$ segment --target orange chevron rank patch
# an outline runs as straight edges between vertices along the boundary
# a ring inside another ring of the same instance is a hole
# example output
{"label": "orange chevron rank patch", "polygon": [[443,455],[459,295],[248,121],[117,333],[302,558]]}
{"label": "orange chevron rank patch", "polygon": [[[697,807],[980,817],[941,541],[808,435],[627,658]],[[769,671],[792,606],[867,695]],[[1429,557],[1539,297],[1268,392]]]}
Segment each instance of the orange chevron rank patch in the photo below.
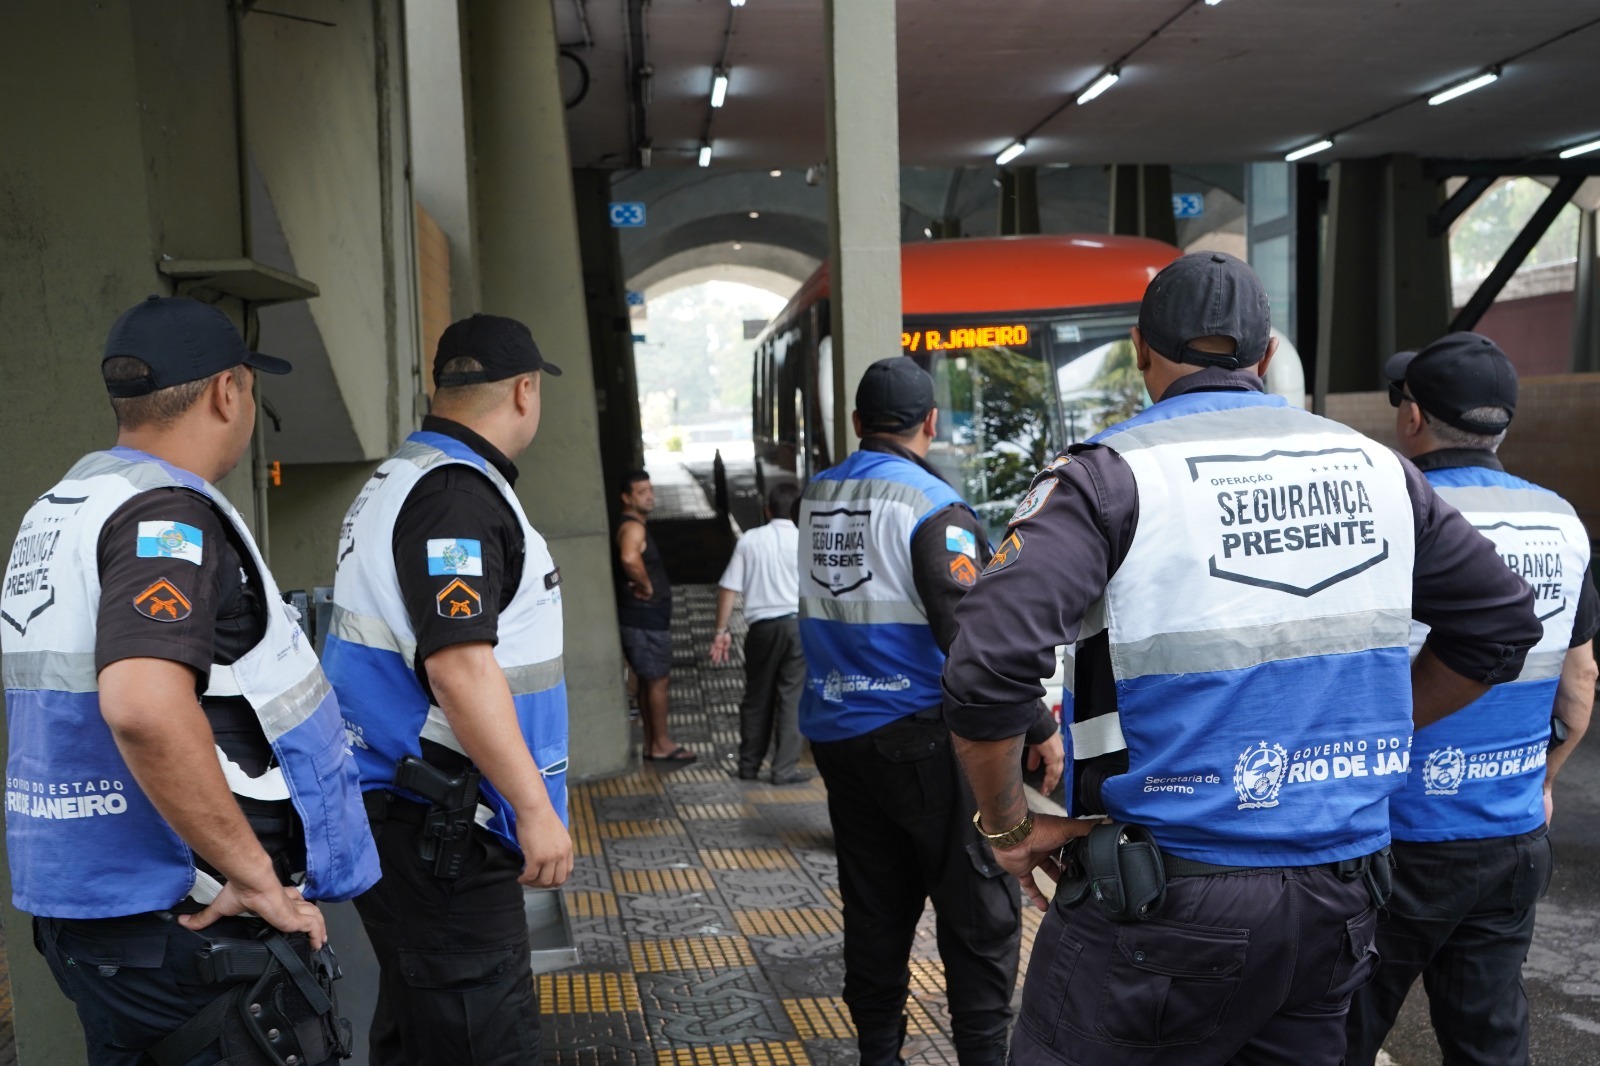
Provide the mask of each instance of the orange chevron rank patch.
{"label": "orange chevron rank patch", "polygon": [[188,618],[192,612],[191,602],[168,580],[162,577],[133,600],[134,609],[141,615],[152,620],[163,622],[176,622]]}
{"label": "orange chevron rank patch", "polygon": [[963,587],[971,587],[976,581],[978,574],[976,566],[972,559],[964,555],[954,555],[949,562],[949,570],[954,580]]}
{"label": "orange chevron rank patch", "polygon": [[1020,530],[1013,529],[1003,541],[992,557],[984,572],[986,574],[997,572],[1011,565],[1020,556],[1023,545],[1023,540]]}
{"label": "orange chevron rank patch", "polygon": [[458,577],[437,594],[437,609],[440,616],[447,618],[471,618],[483,614],[483,609],[480,594]]}

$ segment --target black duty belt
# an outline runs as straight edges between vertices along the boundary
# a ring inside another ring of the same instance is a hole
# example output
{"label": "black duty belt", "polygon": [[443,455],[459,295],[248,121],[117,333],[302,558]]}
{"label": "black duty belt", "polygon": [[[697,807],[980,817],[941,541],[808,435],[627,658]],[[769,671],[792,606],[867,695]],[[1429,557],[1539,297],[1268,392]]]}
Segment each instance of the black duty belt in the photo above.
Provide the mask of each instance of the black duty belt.
{"label": "black duty belt", "polygon": [[1327,863],[1299,866],[1241,866],[1216,864],[1183,858],[1161,849],[1146,828],[1122,823],[1106,823],[1095,826],[1088,835],[1074,840],[1059,853],[1057,860],[1062,870],[1056,897],[1059,904],[1070,908],[1091,895],[1113,921],[1139,921],[1157,917],[1164,903],[1167,883],[1178,878],[1239,874],[1244,875],[1327,872],[1347,882],[1363,881],[1375,906],[1385,906],[1392,886],[1392,857],[1388,846],[1373,854]]}

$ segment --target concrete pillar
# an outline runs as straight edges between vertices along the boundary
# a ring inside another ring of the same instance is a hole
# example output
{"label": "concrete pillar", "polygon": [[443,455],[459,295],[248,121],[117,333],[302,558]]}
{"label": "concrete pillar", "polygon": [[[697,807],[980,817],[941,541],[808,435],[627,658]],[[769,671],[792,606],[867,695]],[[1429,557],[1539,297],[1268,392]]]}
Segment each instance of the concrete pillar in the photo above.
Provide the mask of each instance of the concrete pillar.
{"label": "concrete pillar", "polygon": [[866,367],[877,359],[901,352],[900,220],[896,33],[894,0],[825,0],[826,111],[828,136],[832,354],[835,422],[832,454],[839,459],[854,451],[855,441],[848,412],[854,409],[854,391]]}
{"label": "concrete pillar", "polygon": [[[244,226],[237,151],[231,15],[224,4],[185,5],[156,19],[130,0],[13,0],[0,6],[0,100],[0,196],[5,221],[0,232],[0,369],[7,400],[0,404],[0,438],[8,460],[0,465],[0,532],[8,544],[27,505],[83,453],[112,444],[115,426],[97,371],[105,332],[116,314],[149,293],[172,293],[172,283],[156,269],[161,258],[222,258],[242,255]],[[85,1061],[77,1017],[30,943],[29,918],[12,909],[9,870],[0,862],[18,1062],[67,1066]],[[249,468],[223,484],[242,511],[251,508]],[[243,322],[237,301],[223,301],[237,325]]]}
{"label": "concrete pillar", "polygon": [[1600,214],[1593,208],[1582,211],[1580,217],[1576,277],[1571,370],[1579,373],[1600,371],[1600,239],[1600,225],[1596,225]]}
{"label": "concrete pillar", "polygon": [[999,231],[1001,235],[1036,234],[1040,232],[1040,219],[1037,168],[1032,166],[1000,168],[1000,190]]}
{"label": "concrete pillar", "polygon": [[1170,169],[1167,165],[1139,164],[1135,165],[1112,165],[1111,172],[1110,232],[1119,235],[1141,236],[1176,244],[1177,230],[1172,208],[1172,190]]}
{"label": "concrete pillar", "polygon": [[[642,465],[642,441],[636,371],[622,257],[617,229],[609,224],[607,206],[611,197],[610,173],[587,168],[574,171],[574,186],[599,423],[603,484],[613,487],[627,470]],[[612,523],[620,519],[620,501],[616,492],[606,492],[608,515]]]}
{"label": "concrete pillar", "polygon": [[578,777],[619,772],[629,764],[628,730],[611,572],[612,541],[607,517],[589,333],[552,11],[548,3],[467,0],[465,22],[476,200],[478,278],[485,312],[509,315],[528,323],[541,347],[566,373],[543,381],[543,417],[538,437],[519,463],[518,493],[562,570],[567,639],[565,660],[570,703],[572,773]]}
{"label": "concrete pillar", "polygon": [[1329,166],[1329,196],[1318,325],[1317,395],[1380,388],[1382,363],[1396,350],[1422,347],[1447,329],[1450,307],[1447,236],[1430,236],[1428,222],[1442,202],[1442,188],[1422,174],[1420,162],[1414,156],[1339,161]]}

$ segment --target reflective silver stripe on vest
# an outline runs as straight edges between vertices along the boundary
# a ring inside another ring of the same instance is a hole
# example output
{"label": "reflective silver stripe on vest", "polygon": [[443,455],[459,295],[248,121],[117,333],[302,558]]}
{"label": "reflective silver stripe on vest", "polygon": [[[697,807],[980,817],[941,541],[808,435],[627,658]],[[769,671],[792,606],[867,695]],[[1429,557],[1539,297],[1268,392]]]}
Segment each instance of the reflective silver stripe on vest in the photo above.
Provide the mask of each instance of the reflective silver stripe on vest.
{"label": "reflective silver stripe on vest", "polygon": [[1551,493],[1505,486],[1436,486],[1437,494],[1461,512],[1520,513],[1538,512],[1576,517],[1576,512],[1567,501]]}
{"label": "reflective silver stripe on vest", "polygon": [[331,695],[332,690],[320,668],[315,668],[298,683],[257,708],[257,713],[269,742],[276,740],[310,718],[325,699]]}
{"label": "reflective silver stripe on vest", "polygon": [[1226,629],[1157,634],[1143,640],[1110,646],[1113,659],[1140,663],[1140,675],[1175,675],[1243,669],[1274,661],[1352,653],[1390,647],[1404,648],[1409,644],[1411,622],[1408,613],[1392,610],[1363,612]]}
{"label": "reflective silver stripe on vest", "polygon": [[416,643],[402,640],[382,619],[352,611],[335,604],[330,625],[330,633],[347,642],[399,654],[409,663],[415,658]]}
{"label": "reflective silver stripe on vest", "polygon": [[503,669],[507,681],[513,696],[534,694],[555,688],[564,679],[564,665],[561,656],[548,661]]}
{"label": "reflective silver stripe on vest", "polygon": [[41,651],[6,652],[3,657],[3,675],[5,689],[58,691],[76,693],[96,692],[98,685],[93,652]]}
{"label": "reflective silver stripe on vest", "polygon": [[[69,470],[64,480],[86,480],[96,477],[114,475],[142,490],[172,486],[188,487],[157,463],[132,461],[108,452],[96,452],[85,456]],[[196,481],[204,482],[196,476]]]}
{"label": "reflective silver stripe on vest", "polygon": [[1145,424],[1101,437],[1101,443],[1119,452],[1165,445],[1202,441],[1212,441],[1224,446],[1229,439],[1301,436],[1318,431],[1349,436],[1362,442],[1366,439],[1343,425],[1312,415],[1298,408],[1257,405],[1188,414],[1162,421]]}
{"label": "reflective silver stripe on vest", "polygon": [[801,597],[801,617],[864,625],[892,623],[920,625],[928,624],[926,612],[917,604],[903,601],[855,600],[844,601],[821,597]]}
{"label": "reflective silver stripe on vest", "polygon": [[1125,750],[1127,746],[1120,724],[1120,715],[1116,712],[1109,712],[1082,722],[1070,723],[1071,743],[1070,757],[1075,760],[1088,760],[1104,755]]}
{"label": "reflective silver stripe on vest", "polygon": [[1531,652],[1527,657],[1522,671],[1517,680],[1519,682],[1543,681],[1559,677],[1562,671],[1566,655],[1565,651]]}
{"label": "reflective silver stripe on vest", "polygon": [[931,510],[934,504],[922,490],[900,482],[874,478],[819,480],[811,482],[806,488],[806,500],[812,503],[827,503],[841,501],[865,503],[878,502],[906,504],[921,516]]}

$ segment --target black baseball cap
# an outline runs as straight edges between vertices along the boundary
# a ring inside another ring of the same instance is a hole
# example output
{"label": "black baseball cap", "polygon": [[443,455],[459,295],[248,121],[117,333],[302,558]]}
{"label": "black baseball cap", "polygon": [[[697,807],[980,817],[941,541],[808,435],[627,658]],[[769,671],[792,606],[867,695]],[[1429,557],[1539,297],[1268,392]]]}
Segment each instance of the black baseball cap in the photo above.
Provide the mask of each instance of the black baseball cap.
{"label": "black baseball cap", "polygon": [[[438,387],[450,387],[498,381],[528,372],[539,371],[561,377],[561,369],[544,359],[527,326],[513,318],[479,313],[451,324],[440,337],[434,363],[434,381]],[[441,370],[451,359],[467,357],[481,363],[483,370],[445,374]]]}
{"label": "black baseball cap", "polygon": [[243,364],[268,374],[288,374],[293,367],[288,361],[249,350],[228,316],[218,308],[191,298],[150,296],[118,316],[107,336],[102,361],[121,356],[138,358],[150,367],[149,375],[106,383],[109,395],[119,398],[135,397],[205,378]]}
{"label": "black baseball cap", "polygon": [[935,405],[933,379],[909,356],[894,356],[878,360],[867,368],[856,390],[855,407],[861,418],[863,431],[898,433],[907,430],[921,422]]}
{"label": "black baseball cap", "polygon": [[[1515,410],[1518,396],[1518,381],[1514,367],[1505,352],[1490,338],[1474,332],[1450,333],[1418,351],[1402,351],[1389,358],[1384,372],[1391,385],[1391,402],[1398,407],[1403,386],[1426,413],[1469,433],[1494,435],[1506,429]],[[1503,407],[1507,413],[1505,421],[1490,423],[1464,417],[1466,412],[1483,407]]]}
{"label": "black baseball cap", "polygon": [[[1256,273],[1240,259],[1222,252],[1198,252],[1182,256],[1165,267],[1151,281],[1142,300],[1138,326],[1145,340],[1155,351],[1173,362],[1236,369],[1256,364],[1265,354],[1271,338],[1271,315],[1266,293]],[[1190,341],[1207,336],[1229,336],[1237,342],[1234,354],[1202,352],[1189,347]]]}

